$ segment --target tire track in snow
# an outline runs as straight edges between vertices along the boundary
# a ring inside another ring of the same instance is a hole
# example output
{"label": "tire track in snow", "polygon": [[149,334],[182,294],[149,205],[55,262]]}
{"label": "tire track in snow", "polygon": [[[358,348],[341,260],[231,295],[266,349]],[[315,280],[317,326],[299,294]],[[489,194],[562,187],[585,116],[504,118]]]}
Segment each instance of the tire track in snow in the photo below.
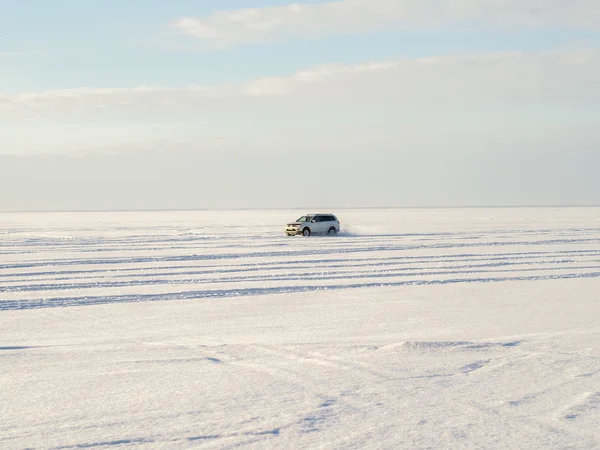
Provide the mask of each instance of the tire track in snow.
{"label": "tire track in snow", "polygon": [[483,283],[600,277],[600,228],[567,221],[564,227],[515,227],[513,223],[498,223],[488,230],[441,230],[437,232],[368,234],[306,239],[281,237],[281,230],[261,225],[251,228],[217,222],[200,226],[194,230],[189,223],[180,226],[177,222],[119,224],[97,227],[83,220],[79,226],[69,224],[46,231],[33,225],[20,229],[14,226],[0,231],[5,238],[0,244],[0,310],[58,307],[123,302],[156,301],[278,294],[327,290],[370,288],[383,286],[428,285],[464,283]]}

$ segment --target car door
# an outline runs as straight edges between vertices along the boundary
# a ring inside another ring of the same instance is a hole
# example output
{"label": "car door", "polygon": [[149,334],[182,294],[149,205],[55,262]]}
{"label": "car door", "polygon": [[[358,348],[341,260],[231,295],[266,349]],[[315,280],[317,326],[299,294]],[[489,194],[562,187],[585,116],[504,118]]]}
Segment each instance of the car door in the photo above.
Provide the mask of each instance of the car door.
{"label": "car door", "polygon": [[327,222],[327,216],[318,216],[315,218],[319,221],[316,223],[317,227],[316,226],[317,233],[327,233],[327,232],[329,226],[329,222]]}
{"label": "car door", "polygon": [[313,234],[317,234],[322,233],[323,222],[321,222],[321,216],[315,216],[311,221],[310,226],[310,230]]}

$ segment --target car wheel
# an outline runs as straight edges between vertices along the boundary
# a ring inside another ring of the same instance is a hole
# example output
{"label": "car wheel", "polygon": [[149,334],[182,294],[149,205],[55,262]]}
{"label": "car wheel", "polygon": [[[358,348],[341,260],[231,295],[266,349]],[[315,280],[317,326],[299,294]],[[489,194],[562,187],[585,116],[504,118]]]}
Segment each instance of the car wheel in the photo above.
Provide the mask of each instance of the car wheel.
{"label": "car wheel", "polygon": [[328,234],[330,236],[336,236],[337,234],[337,230],[333,227],[329,229]]}
{"label": "car wheel", "polygon": [[311,235],[311,230],[309,228],[305,228],[303,231],[303,236],[307,237]]}

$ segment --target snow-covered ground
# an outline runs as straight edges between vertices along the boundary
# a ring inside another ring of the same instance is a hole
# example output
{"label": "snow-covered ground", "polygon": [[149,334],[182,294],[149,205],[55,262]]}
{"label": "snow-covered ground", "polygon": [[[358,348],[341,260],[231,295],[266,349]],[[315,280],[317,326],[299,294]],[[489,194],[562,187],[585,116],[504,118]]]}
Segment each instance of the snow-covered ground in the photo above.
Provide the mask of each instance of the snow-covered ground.
{"label": "snow-covered ground", "polygon": [[0,449],[137,447],[142,448],[489,448],[600,448],[600,208],[336,210],[345,233],[338,237],[286,238],[282,225],[309,211],[278,211],[0,214]]}

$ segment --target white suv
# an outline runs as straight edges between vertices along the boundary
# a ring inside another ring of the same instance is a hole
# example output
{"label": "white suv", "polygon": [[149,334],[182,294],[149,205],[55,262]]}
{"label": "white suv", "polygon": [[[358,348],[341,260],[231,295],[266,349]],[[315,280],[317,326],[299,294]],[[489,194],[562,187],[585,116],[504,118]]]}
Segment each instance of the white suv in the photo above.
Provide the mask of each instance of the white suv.
{"label": "white suv", "polygon": [[298,235],[309,236],[312,234],[326,234],[334,237],[340,230],[340,223],[334,214],[310,214],[301,217],[295,222],[287,224],[286,229],[286,235],[291,236]]}

